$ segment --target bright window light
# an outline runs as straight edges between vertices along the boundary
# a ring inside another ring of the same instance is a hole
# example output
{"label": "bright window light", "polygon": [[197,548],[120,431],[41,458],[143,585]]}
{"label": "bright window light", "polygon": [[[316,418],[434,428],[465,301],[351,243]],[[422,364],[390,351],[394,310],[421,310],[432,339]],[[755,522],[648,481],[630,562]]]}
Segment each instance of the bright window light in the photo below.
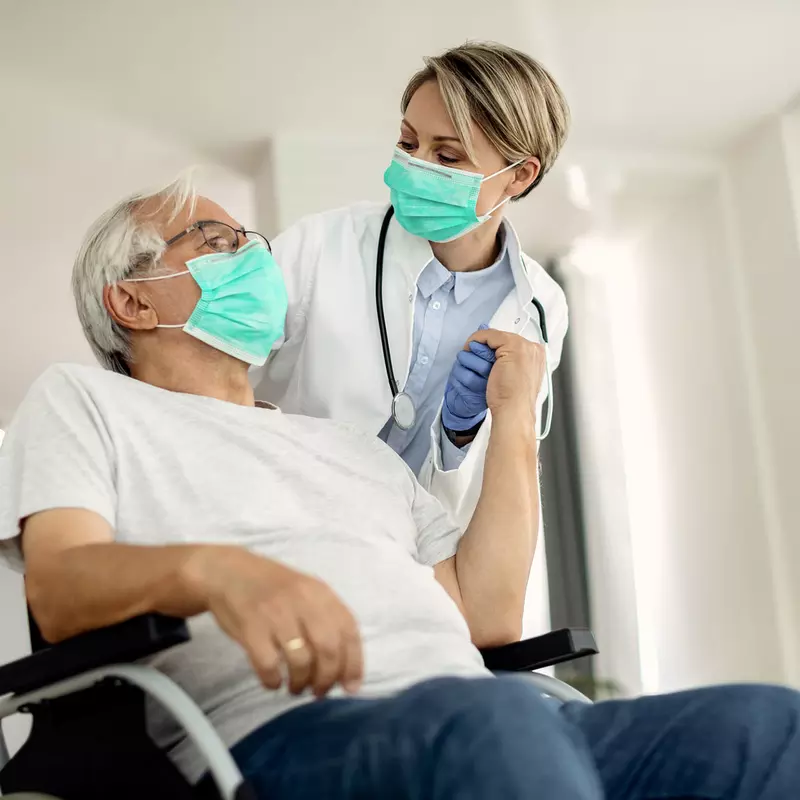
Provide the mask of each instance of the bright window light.
{"label": "bright window light", "polygon": [[637,622],[642,688],[646,694],[660,691],[660,679],[658,639],[662,552],[667,534],[665,527],[666,519],[662,469],[658,454],[661,450],[650,376],[651,360],[646,350],[642,302],[640,297],[637,265],[626,248],[616,251],[614,258],[614,270],[607,286],[607,302],[619,403],[623,459],[624,463],[637,612]]}
{"label": "bright window light", "polygon": [[576,208],[583,210],[589,210],[591,207],[591,200],[586,175],[584,169],[578,165],[571,165],[566,169],[566,174],[568,193],[569,199]]}
{"label": "bright window light", "polygon": [[621,448],[625,474],[625,492],[629,525],[641,683],[644,693],[657,693],[660,689],[659,649],[657,633],[659,625],[659,600],[661,596],[661,553],[666,537],[662,474],[659,458],[658,428],[652,395],[651,368],[647,352],[637,266],[627,243],[596,235],[589,235],[578,241],[570,255],[570,262],[585,276],[602,276],[605,312],[608,320],[620,424]]}

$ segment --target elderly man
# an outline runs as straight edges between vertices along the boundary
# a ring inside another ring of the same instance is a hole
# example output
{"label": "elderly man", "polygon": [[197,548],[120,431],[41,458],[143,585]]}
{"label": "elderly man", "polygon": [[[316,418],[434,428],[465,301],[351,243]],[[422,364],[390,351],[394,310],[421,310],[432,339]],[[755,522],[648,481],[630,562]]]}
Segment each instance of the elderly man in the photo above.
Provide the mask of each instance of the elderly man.
{"label": "elderly man", "polygon": [[[528,490],[536,466],[534,425],[527,399],[544,366],[536,345],[492,330],[478,335],[498,356],[489,380],[488,399],[495,420],[481,504],[463,537],[391,449],[341,423],[282,414],[277,408],[254,403],[247,365],[262,363],[282,331],[287,299],[280,275],[261,236],[244,231],[222,208],[176,184],[161,192],[127,199],[97,220],[78,256],[73,276],[78,312],[91,345],[107,369],[63,365],[49,369],[30,390],[0,452],[0,536],[6,561],[24,560],[29,604],[46,638],[55,641],[149,611],[191,618],[193,641],[153,660],[188,691],[206,712],[261,795],[271,798],[539,798],[580,800],[694,797],[779,800],[795,796],[800,784],[800,698],[778,687],[728,687],[625,702],[555,707],[521,678],[493,678],[484,670],[476,645],[503,643],[518,635],[532,542],[523,564],[503,564],[531,531],[537,503]],[[153,734],[193,782],[205,768],[179,732],[154,713]]]}

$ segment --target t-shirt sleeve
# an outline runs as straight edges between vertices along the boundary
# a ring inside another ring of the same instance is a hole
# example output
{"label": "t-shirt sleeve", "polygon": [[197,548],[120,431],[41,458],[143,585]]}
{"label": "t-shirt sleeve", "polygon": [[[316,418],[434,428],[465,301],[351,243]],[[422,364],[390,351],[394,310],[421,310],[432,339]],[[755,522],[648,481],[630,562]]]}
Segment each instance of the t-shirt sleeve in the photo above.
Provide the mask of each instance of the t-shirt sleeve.
{"label": "t-shirt sleeve", "polygon": [[34,513],[59,508],[82,508],[98,513],[114,526],[116,502],[115,466],[111,444],[103,419],[85,385],[68,367],[57,366],[49,368],[32,386],[13,420],[0,448],[0,563],[22,570],[20,539],[21,522]]}
{"label": "t-shirt sleeve", "polygon": [[462,535],[461,531],[451,519],[441,502],[422,487],[412,475],[414,483],[413,515],[417,530],[417,561],[428,566],[433,566],[455,555]]}

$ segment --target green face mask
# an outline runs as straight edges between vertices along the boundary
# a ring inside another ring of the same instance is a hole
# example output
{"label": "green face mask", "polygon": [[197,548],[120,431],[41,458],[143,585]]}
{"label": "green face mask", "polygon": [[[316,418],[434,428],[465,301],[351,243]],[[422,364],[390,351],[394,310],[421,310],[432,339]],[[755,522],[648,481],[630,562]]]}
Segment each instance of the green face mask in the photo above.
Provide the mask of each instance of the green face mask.
{"label": "green face mask", "polygon": [[384,175],[384,181],[391,191],[391,201],[397,219],[401,226],[410,233],[434,242],[445,242],[454,240],[477,228],[491,217],[492,213],[512,198],[506,198],[484,215],[477,216],[476,207],[481,185],[485,181],[519,165],[525,158],[488,176],[431,163],[411,156],[397,148],[392,160]]}
{"label": "green face mask", "polygon": [[169,279],[190,273],[202,291],[201,297],[186,324],[172,325],[158,324],[162,328],[181,328],[188,334],[219,350],[254,366],[263,365],[274,344],[284,333],[285,319],[288,307],[288,297],[282,275],[269,250],[259,242],[250,242],[233,253],[215,253],[192,259],[186,263],[187,270],[169,275],[132,279],[133,283]]}

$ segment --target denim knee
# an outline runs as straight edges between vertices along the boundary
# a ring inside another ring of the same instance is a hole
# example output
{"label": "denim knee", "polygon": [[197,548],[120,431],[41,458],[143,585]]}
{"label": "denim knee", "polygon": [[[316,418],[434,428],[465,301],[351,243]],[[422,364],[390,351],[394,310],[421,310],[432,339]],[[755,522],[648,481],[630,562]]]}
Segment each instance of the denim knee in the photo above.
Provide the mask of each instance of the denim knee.
{"label": "denim knee", "polygon": [[494,678],[467,679],[447,678],[430,681],[409,691],[414,706],[422,716],[414,725],[426,725],[424,737],[427,753],[434,758],[442,774],[458,775],[461,782],[474,793],[462,794],[463,788],[440,796],[501,797],[507,800],[530,797],[533,786],[538,786],[544,797],[568,798],[572,800],[600,800],[602,792],[590,753],[577,729],[560,715],[558,703],[542,695],[534,684],[520,675]]}
{"label": "denim knee", "polygon": [[764,729],[769,729],[777,735],[794,735],[800,748],[800,692],[784,687],[773,685],[754,684],[723,686],[707,690],[712,693],[712,702],[709,712],[719,721],[720,729],[734,732],[747,733],[752,736]]}
{"label": "denim knee", "polygon": [[427,718],[434,726],[446,725],[452,732],[473,732],[483,737],[490,733],[499,738],[509,735],[518,735],[521,729],[526,735],[555,727],[559,728],[563,725],[557,713],[557,704],[541,695],[538,689],[521,677],[507,677],[470,679],[454,678],[436,679],[414,687],[407,692],[408,701],[413,704],[421,722]]}
{"label": "denim knee", "polygon": [[509,710],[521,706],[537,715],[546,714],[549,718],[553,714],[550,703],[533,684],[518,676],[502,676],[500,677],[472,678],[447,677],[431,680],[410,689],[408,694],[419,694],[432,702],[474,709],[478,713],[491,712],[498,709]]}
{"label": "denim knee", "polygon": [[759,721],[763,721],[772,725],[796,727],[800,724],[800,692],[783,686],[760,684],[741,684],[708,688],[706,691],[710,702],[709,713],[719,717],[720,721],[734,727],[740,724],[747,726]]}

